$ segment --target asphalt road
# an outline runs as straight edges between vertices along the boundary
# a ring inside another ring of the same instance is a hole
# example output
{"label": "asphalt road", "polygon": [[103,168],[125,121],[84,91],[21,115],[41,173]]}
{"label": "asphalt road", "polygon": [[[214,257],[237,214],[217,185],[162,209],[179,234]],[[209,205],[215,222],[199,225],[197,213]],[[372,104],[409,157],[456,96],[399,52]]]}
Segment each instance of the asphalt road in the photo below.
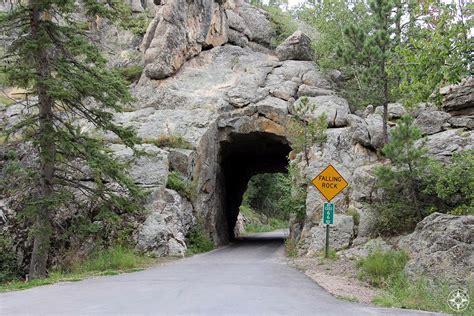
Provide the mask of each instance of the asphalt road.
{"label": "asphalt road", "polygon": [[339,300],[333,297],[302,273],[285,264],[283,249],[283,232],[255,234],[231,245],[208,253],[176,261],[140,272],[89,279],[80,282],[62,283],[21,291],[0,294],[0,315],[40,314],[45,315],[123,315],[127,314],[180,315],[342,315],[425,315],[429,313],[401,310],[377,308]]}

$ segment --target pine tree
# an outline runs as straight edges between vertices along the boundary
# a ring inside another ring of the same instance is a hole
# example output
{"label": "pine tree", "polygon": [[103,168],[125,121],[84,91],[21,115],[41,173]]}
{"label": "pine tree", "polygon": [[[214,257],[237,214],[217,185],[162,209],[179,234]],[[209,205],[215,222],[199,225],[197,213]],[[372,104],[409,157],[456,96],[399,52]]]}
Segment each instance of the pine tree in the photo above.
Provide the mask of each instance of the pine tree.
{"label": "pine tree", "polygon": [[344,30],[345,38],[344,44],[339,47],[338,54],[347,65],[351,65],[354,72],[358,74],[364,85],[360,85],[361,89],[369,95],[368,98],[377,102],[383,106],[383,132],[385,144],[388,140],[387,120],[388,114],[388,104],[391,99],[390,92],[390,88],[391,79],[389,73],[389,65],[393,64],[395,57],[393,53],[400,40],[400,31],[397,27],[400,23],[401,13],[402,15],[400,0],[371,0],[369,3],[369,10],[370,24],[364,28],[356,24],[351,24]]}
{"label": "pine tree", "polygon": [[302,152],[307,165],[309,166],[309,151],[314,144],[321,144],[325,142],[327,137],[326,135],[327,125],[327,117],[324,113],[315,119],[310,114],[315,111],[316,104],[310,102],[307,97],[303,97],[292,105],[292,112],[296,117],[291,119],[288,125],[288,136],[291,143],[291,147],[297,152]]}
{"label": "pine tree", "polygon": [[[106,68],[106,61],[81,28],[76,12],[85,12],[86,16],[113,19],[123,12],[122,2],[118,0],[99,1],[93,0],[78,1],[72,0],[31,0],[21,2],[0,16],[0,31],[8,36],[10,42],[0,64],[0,68],[10,85],[26,89],[30,95],[35,96],[27,105],[31,114],[11,129],[6,131],[8,135],[21,132],[25,141],[30,141],[38,153],[39,167],[31,182],[32,189],[24,211],[31,213],[33,224],[31,231],[34,241],[30,267],[30,278],[44,278],[47,274],[47,265],[53,228],[52,219],[57,209],[74,199],[75,192],[80,192],[90,198],[111,201],[121,207],[131,206],[123,192],[137,197],[140,192],[134,184],[123,172],[123,166],[114,160],[101,141],[90,136],[80,122],[87,122],[97,130],[114,132],[128,147],[133,147],[136,137],[132,130],[113,124],[113,112],[120,112],[123,105],[132,100],[124,80]],[[90,173],[95,181],[93,185],[82,185],[78,179],[86,175],[82,165],[87,165]],[[119,189],[112,189],[111,183],[119,184]]]}

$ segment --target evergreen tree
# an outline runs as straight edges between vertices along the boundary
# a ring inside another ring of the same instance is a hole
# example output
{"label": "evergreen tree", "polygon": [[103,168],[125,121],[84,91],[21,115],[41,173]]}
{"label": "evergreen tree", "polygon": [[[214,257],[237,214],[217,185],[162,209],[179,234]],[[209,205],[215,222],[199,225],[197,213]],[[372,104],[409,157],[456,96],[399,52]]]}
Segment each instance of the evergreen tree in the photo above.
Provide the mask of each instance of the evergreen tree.
{"label": "evergreen tree", "polygon": [[[118,0],[99,1],[93,0],[78,1],[74,0],[29,0],[21,2],[0,16],[0,30],[9,37],[10,42],[0,64],[0,68],[10,85],[26,89],[30,95],[36,96],[27,105],[31,114],[11,129],[6,131],[8,135],[21,132],[25,140],[33,144],[38,154],[38,169],[31,180],[31,189],[25,210],[29,212],[34,223],[31,231],[34,241],[30,267],[30,278],[44,278],[47,274],[47,265],[53,226],[52,220],[56,210],[75,198],[75,193],[80,192],[91,198],[103,201],[111,201],[122,208],[131,205],[122,191],[138,196],[139,192],[134,184],[122,171],[123,166],[115,161],[100,140],[94,139],[84,129],[84,122],[91,124],[97,130],[110,131],[118,135],[127,146],[133,147],[136,138],[133,131],[116,125],[112,122],[113,112],[120,112],[123,105],[131,100],[126,83],[119,76],[106,69],[106,62],[81,28],[77,13],[82,12],[91,17],[115,18],[122,13],[122,2]],[[84,185],[78,180],[86,175],[95,179],[94,185]],[[119,189],[112,189],[111,183],[120,184]],[[87,165],[89,170],[84,172],[83,165]]]}
{"label": "evergreen tree", "polygon": [[395,59],[394,50],[400,42],[400,31],[397,27],[400,23],[401,13],[402,15],[400,0],[370,0],[369,7],[370,24],[365,28],[360,26],[359,23],[349,25],[344,31],[345,41],[339,48],[338,54],[347,65],[352,65],[360,75],[360,79],[365,84],[360,86],[364,92],[370,95],[370,99],[382,105],[384,110],[383,113],[383,132],[385,144],[388,140],[387,120],[388,114],[388,103],[391,101],[390,90],[391,79],[389,75],[389,66],[394,63]]}
{"label": "evergreen tree", "polygon": [[326,140],[327,120],[327,116],[324,114],[315,119],[310,115],[314,111],[316,106],[314,103],[310,103],[307,97],[303,97],[292,105],[292,112],[296,117],[291,119],[288,125],[288,135],[292,149],[298,152],[302,152],[307,165],[309,166],[309,151],[314,144],[323,144]]}

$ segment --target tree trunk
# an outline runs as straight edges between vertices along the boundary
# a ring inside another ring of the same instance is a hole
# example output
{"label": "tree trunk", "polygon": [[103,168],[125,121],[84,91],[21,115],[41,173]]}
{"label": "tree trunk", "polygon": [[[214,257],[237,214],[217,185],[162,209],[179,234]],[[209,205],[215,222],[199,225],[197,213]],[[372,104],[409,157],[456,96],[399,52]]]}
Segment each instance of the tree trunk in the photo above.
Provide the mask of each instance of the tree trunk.
{"label": "tree trunk", "polygon": [[[49,95],[46,80],[51,78],[51,71],[48,56],[48,49],[42,45],[38,45],[35,53],[34,60],[38,76],[35,89],[38,94],[39,122],[39,140],[38,138],[40,161],[40,183],[38,201],[39,199],[38,207],[36,211],[35,226],[33,230],[34,242],[29,273],[31,279],[43,278],[47,276],[47,264],[50,247],[50,241],[52,232],[51,221],[52,198],[54,193],[53,186],[54,169],[55,165],[56,146],[54,141],[53,108],[54,101]],[[42,36],[40,27],[41,19],[46,16],[34,1],[30,0],[31,14],[30,24],[32,37],[39,40]]]}

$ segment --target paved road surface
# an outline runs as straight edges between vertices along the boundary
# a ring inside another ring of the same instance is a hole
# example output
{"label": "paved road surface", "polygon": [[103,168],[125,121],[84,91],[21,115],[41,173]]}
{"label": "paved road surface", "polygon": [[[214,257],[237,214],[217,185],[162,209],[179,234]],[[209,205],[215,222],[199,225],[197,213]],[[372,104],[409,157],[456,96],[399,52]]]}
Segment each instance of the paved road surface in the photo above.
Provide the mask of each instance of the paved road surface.
{"label": "paved road surface", "polygon": [[230,246],[208,253],[172,262],[165,265],[134,273],[89,279],[80,282],[64,283],[21,291],[0,294],[0,315],[36,314],[47,315],[134,314],[172,315],[325,315],[427,315],[427,313],[388,309],[375,308],[349,302],[337,300],[300,272],[284,264],[282,232],[272,232],[252,235]]}

